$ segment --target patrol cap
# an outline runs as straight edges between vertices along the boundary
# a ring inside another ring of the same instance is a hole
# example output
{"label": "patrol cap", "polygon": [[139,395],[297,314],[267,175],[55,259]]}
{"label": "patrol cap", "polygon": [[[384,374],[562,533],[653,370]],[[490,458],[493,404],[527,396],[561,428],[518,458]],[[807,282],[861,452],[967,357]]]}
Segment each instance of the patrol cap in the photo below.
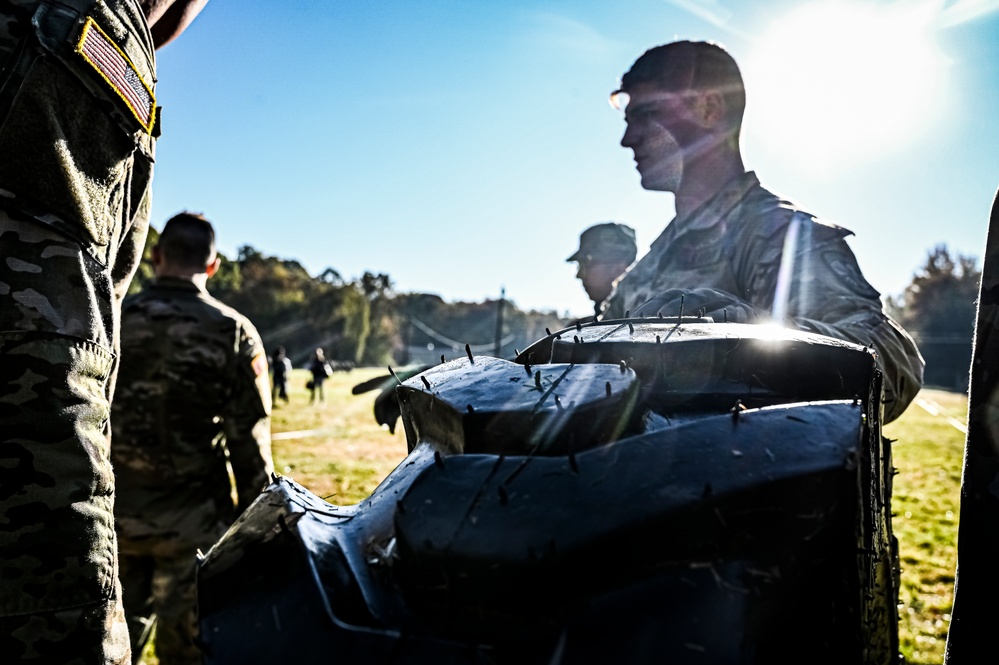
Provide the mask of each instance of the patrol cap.
{"label": "patrol cap", "polygon": [[580,237],[579,249],[567,259],[567,262],[596,260],[633,262],[637,254],[637,245],[634,229],[624,224],[609,222],[595,225],[584,230]]}

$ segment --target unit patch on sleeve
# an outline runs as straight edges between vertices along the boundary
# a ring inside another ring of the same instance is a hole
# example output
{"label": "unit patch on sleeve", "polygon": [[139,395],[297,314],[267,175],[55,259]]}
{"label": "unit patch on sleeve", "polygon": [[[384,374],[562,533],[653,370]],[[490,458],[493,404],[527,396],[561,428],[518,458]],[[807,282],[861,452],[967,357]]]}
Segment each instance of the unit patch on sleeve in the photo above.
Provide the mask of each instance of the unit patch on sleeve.
{"label": "unit patch on sleeve", "polygon": [[254,372],[255,376],[259,376],[267,371],[267,362],[266,355],[261,351],[252,359],[251,366]]}
{"label": "unit patch on sleeve", "polygon": [[147,133],[151,132],[155,122],[155,98],[151,86],[144,80],[132,62],[114,42],[96,23],[91,17],[85,22],[81,36],[75,50],[91,65],[125,103]]}

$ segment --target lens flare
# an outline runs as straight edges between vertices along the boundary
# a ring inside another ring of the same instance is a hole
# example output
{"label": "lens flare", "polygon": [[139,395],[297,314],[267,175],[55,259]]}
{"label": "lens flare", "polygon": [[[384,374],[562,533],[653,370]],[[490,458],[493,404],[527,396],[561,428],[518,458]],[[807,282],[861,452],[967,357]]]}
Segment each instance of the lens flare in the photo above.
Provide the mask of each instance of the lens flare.
{"label": "lens flare", "polygon": [[749,100],[746,123],[750,130],[773,141],[766,149],[793,151],[798,160],[826,167],[866,159],[905,144],[927,130],[942,110],[947,62],[935,44],[935,27],[939,19],[939,3],[885,4],[827,1],[802,5],[774,24],[765,34],[744,67]]}

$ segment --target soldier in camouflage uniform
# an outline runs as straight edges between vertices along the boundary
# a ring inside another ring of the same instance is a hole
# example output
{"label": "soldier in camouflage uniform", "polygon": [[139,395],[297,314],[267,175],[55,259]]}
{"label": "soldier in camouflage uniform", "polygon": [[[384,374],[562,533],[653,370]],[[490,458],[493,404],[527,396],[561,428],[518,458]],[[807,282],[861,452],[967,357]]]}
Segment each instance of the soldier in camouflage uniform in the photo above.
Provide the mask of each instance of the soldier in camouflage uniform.
{"label": "soldier in camouflage uniform", "polygon": [[113,478],[108,456],[109,406],[115,375],[119,305],[143,248],[149,210],[149,187],[159,118],[154,96],[154,49],[172,40],[192,21],[206,0],[162,0],[140,4],[138,0],[0,0],[0,660],[4,663],[127,663],[130,651],[117,588],[116,547],[112,520]]}
{"label": "soldier in camouflage uniform", "polygon": [[612,104],[624,110],[627,127],[620,145],[633,150],[643,188],[674,193],[676,215],[643,258],[619,281],[605,308],[604,318],[669,315],[704,313],[719,321],[758,322],[776,321],[796,328],[873,346],[885,376],[885,419],[896,419],[920,390],[924,363],[911,337],[884,313],[879,294],[865,279],[845,239],[851,232],[818,220],[764,189],[754,173],[744,170],[738,139],[746,99],[741,75],[732,57],[716,44],[683,41],[656,47],[643,54],[622,79],[621,89],[612,94]]}
{"label": "soldier in camouflage uniform", "polygon": [[591,225],[580,234],[579,248],[565,260],[577,263],[577,277],[581,282],[589,298],[594,302],[595,316],[600,316],[602,309],[602,304],[611,293],[616,282],[637,257],[637,246],[634,229],[626,225],[612,222]]}
{"label": "soldier in camouflage uniform", "polygon": [[[167,222],[152,253],[156,282],[123,302],[121,325],[121,371],[112,411],[112,456],[117,486],[116,517],[124,607],[131,634],[133,657],[140,653],[156,617],[156,651],[161,665],[196,662],[201,654],[196,645],[196,552],[210,548],[267,483],[272,469],[270,446],[271,397],[266,353],[255,328],[245,317],[208,295],[204,285],[218,267],[212,225],[201,216],[181,213]],[[227,458],[236,484],[237,504],[233,500]]]}

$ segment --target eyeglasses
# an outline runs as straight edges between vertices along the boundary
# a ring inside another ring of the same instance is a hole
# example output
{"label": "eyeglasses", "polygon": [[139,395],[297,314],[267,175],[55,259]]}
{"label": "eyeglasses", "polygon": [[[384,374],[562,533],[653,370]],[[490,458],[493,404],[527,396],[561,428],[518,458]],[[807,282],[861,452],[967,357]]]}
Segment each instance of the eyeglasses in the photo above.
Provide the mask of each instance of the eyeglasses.
{"label": "eyeglasses", "polygon": [[[642,102],[661,102],[673,100],[688,101],[695,99],[703,95],[704,91],[695,90],[677,91],[661,90],[644,94],[640,97]],[[631,94],[623,90],[619,89],[614,91],[610,94],[609,101],[610,105],[615,109],[624,112],[633,100]]]}
{"label": "eyeglasses", "polygon": [[609,101],[610,105],[617,110],[621,111],[625,110],[630,101],[630,95],[622,90],[616,90],[610,94]]}

